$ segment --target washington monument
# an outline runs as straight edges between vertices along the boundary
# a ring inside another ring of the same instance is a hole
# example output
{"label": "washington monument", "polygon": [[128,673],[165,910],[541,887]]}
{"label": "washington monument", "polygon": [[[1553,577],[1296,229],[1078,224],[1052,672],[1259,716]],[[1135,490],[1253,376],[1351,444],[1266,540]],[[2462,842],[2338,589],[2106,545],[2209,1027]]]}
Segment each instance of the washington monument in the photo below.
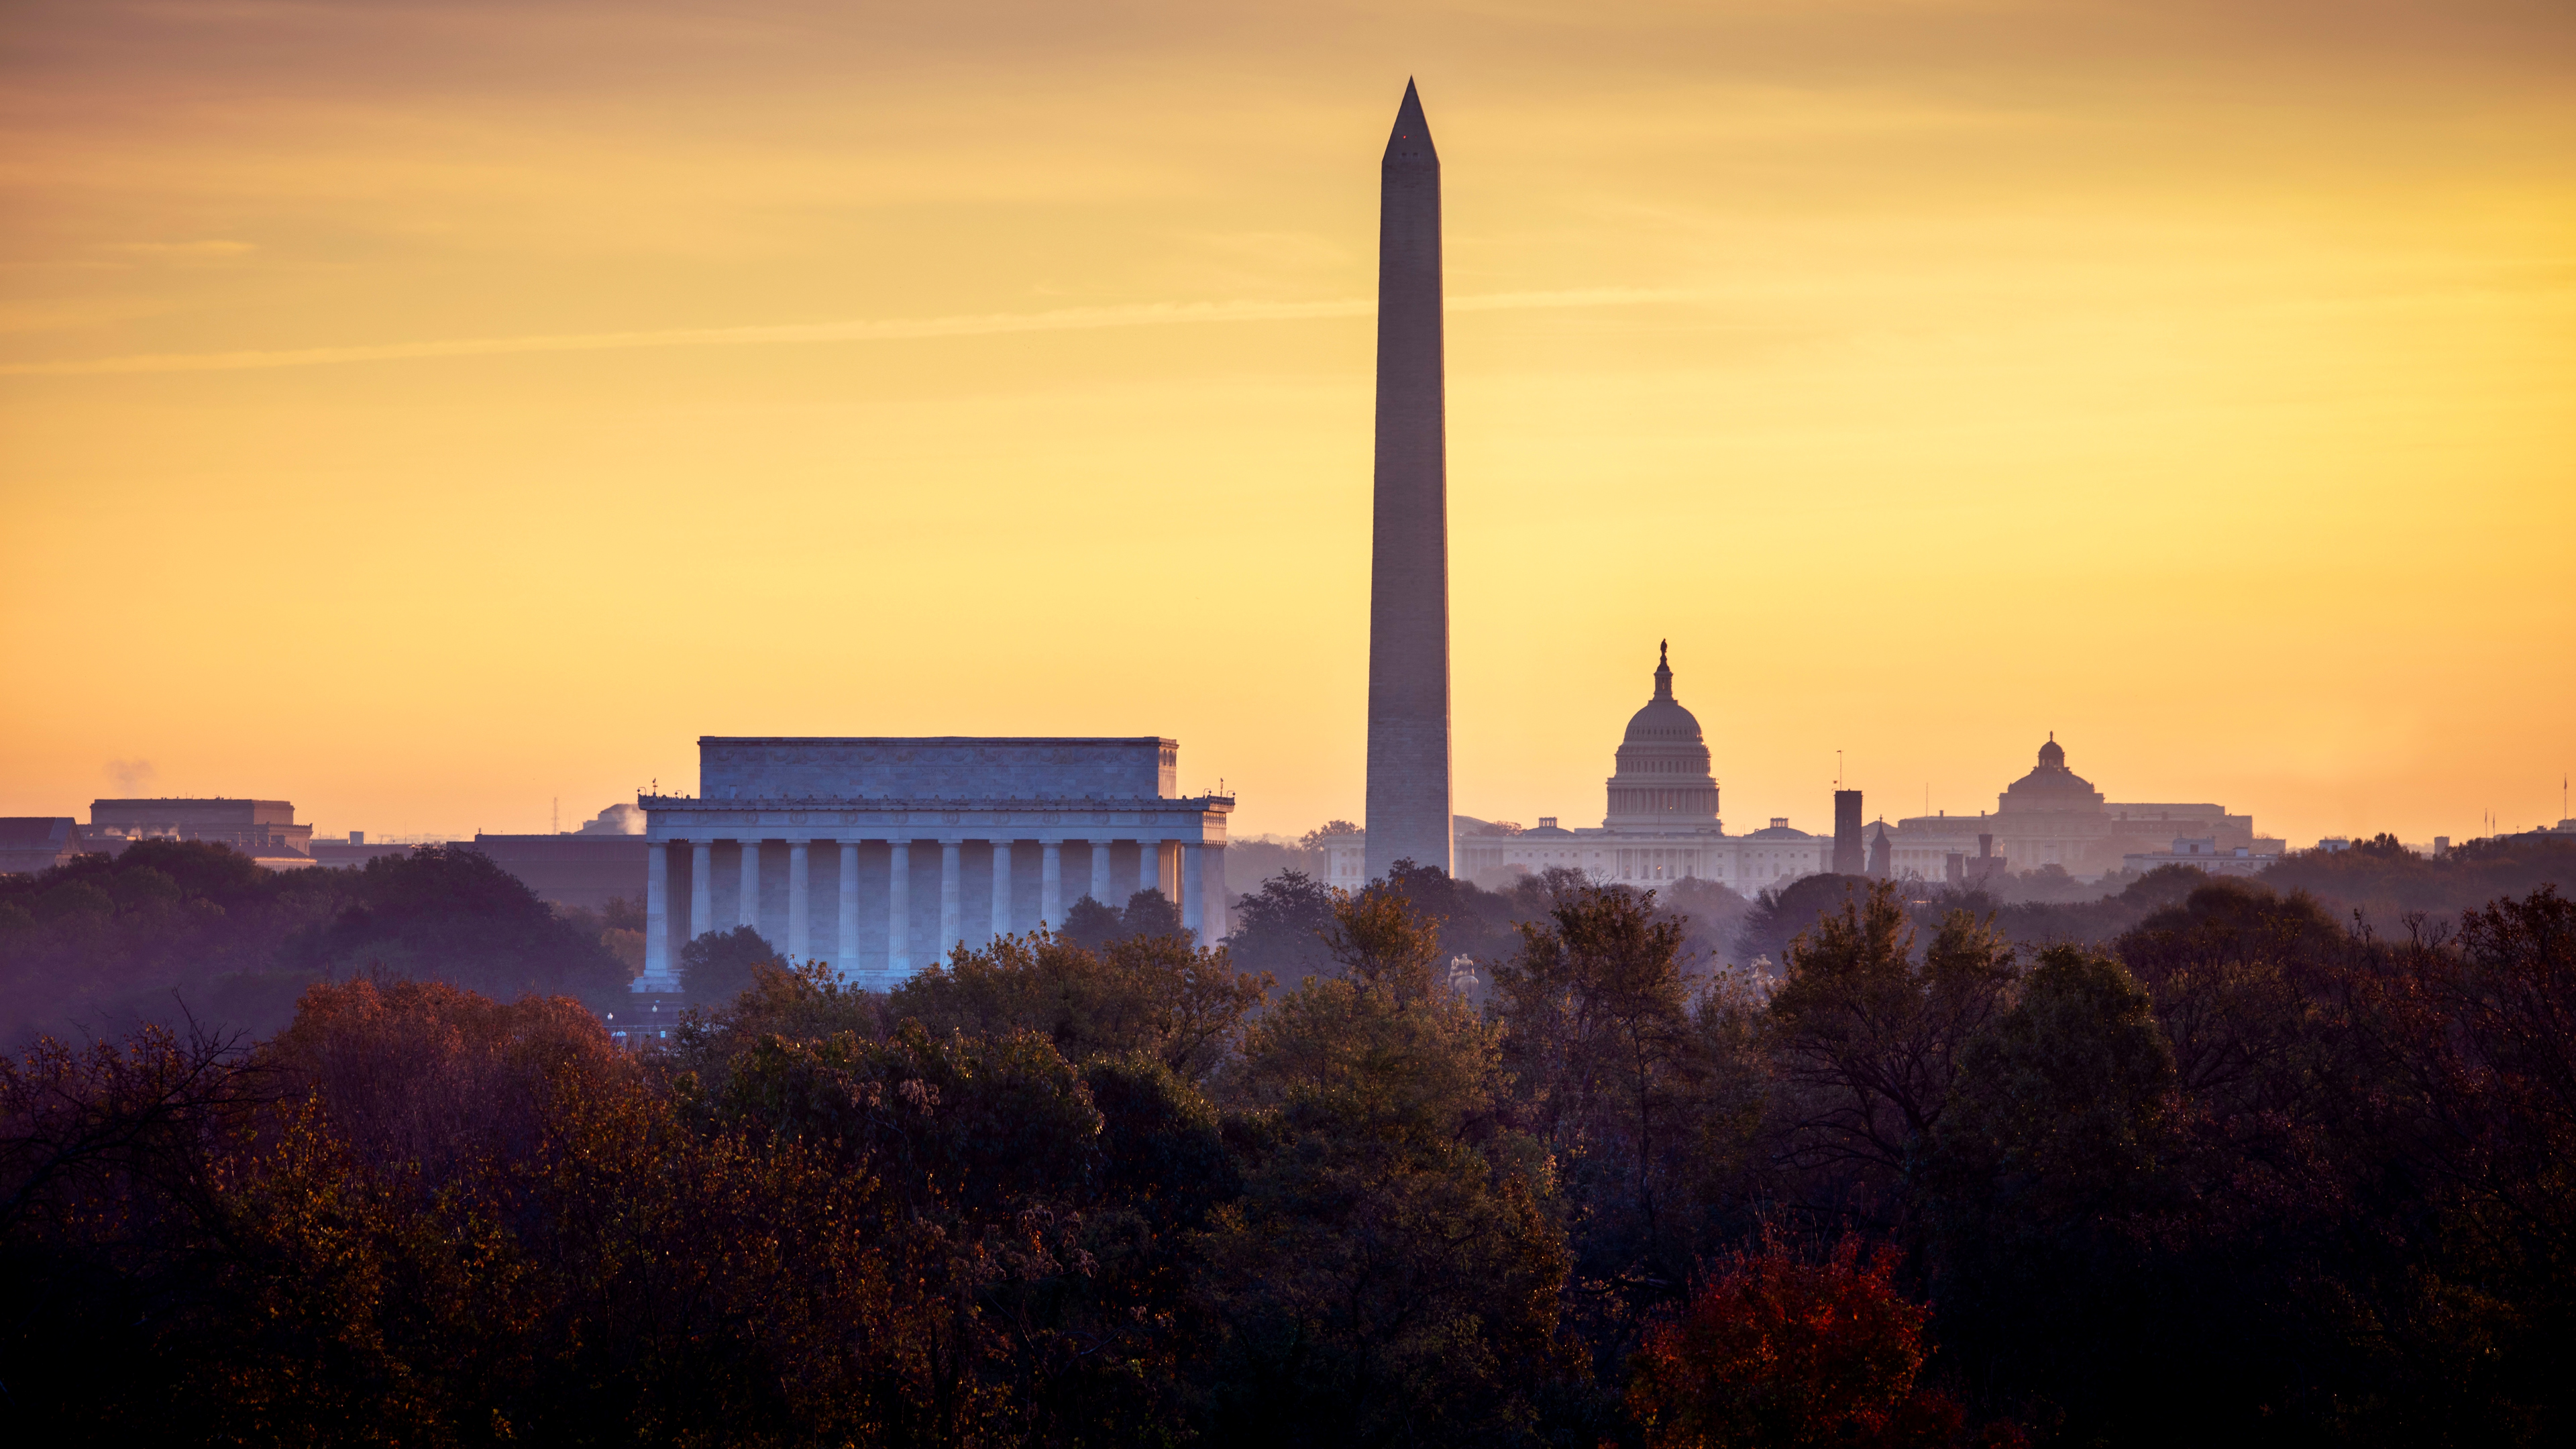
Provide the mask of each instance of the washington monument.
{"label": "washington monument", "polygon": [[1399,859],[1449,872],[1453,864],[1445,498],[1445,426],[1440,186],[1438,161],[1415,88],[1409,80],[1382,163],[1365,857],[1367,879],[1381,879]]}

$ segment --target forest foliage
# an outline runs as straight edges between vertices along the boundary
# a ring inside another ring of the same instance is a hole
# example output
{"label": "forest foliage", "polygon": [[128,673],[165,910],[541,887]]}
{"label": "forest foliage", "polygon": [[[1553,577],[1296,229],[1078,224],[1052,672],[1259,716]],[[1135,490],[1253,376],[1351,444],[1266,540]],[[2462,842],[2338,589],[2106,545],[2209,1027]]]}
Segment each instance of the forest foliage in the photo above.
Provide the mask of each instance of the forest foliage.
{"label": "forest foliage", "polygon": [[115,1034],[146,1021],[188,1021],[266,1034],[285,1024],[309,983],[366,974],[442,981],[506,1000],[531,993],[611,1000],[635,975],[620,953],[641,918],[557,911],[472,847],[431,846],[370,861],[363,869],[264,871],[240,854],[213,843],[147,839],[114,856],[88,855],[35,876],[0,876],[0,1041],[19,1045],[38,1031]]}
{"label": "forest foliage", "polygon": [[[332,885],[244,875],[193,850],[40,880],[21,930],[129,960],[151,924],[256,918],[282,960],[377,963],[304,980],[288,1024],[261,1039],[181,1023],[29,1045],[0,1064],[0,1393],[32,1442],[1022,1444],[2141,1445],[2220,1437],[2312,1444],[2534,1444],[2568,1432],[2560,1346],[2576,1324],[2576,908],[2549,883],[2438,914],[2410,906],[2394,926],[2261,882],[2164,877],[2130,886],[2134,919],[2104,940],[2024,939],[2005,916],[1880,883],[1836,883],[1763,974],[1711,967],[1704,933],[1661,897],[1554,875],[1504,897],[1413,871],[1355,897],[1277,881],[1233,946],[1204,947],[1148,902],[1111,913],[1124,934],[1009,937],[880,994],[735,941],[740,990],[688,1013],[663,1052],[626,1053],[563,985],[599,937],[450,857]],[[1786,894],[1739,913],[1737,930],[1770,929]]]}

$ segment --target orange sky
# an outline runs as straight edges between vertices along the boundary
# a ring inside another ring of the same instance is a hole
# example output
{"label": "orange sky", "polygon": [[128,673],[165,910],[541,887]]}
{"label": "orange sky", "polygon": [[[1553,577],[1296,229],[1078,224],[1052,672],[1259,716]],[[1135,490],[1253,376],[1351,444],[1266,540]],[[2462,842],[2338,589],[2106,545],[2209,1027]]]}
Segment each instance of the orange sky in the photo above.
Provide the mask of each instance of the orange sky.
{"label": "orange sky", "polygon": [[283,795],[328,833],[544,829],[556,795],[568,826],[651,779],[689,789],[700,733],[1163,733],[1180,739],[1184,786],[1233,788],[1242,834],[1360,814],[1376,159],[1406,76],[1417,75],[1446,169],[1457,799],[1468,814],[1596,822],[1611,750],[1668,636],[1681,695],[1708,728],[1730,826],[1825,826],[1837,747],[1876,814],[1988,807],[2050,729],[2114,800],[2220,800],[2291,840],[2385,828],[2414,839],[2554,820],[2576,736],[2576,26],[2565,4],[1786,0],[1658,5],[549,3],[14,3],[0,31],[0,813],[80,814],[102,793]]}

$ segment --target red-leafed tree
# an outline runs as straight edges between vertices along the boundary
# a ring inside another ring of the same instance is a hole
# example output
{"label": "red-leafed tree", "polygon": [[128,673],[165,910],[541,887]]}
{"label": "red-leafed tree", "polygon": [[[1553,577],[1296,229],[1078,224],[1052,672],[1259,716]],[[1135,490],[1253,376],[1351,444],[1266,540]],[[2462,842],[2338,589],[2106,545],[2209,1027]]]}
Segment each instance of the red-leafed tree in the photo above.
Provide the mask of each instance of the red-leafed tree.
{"label": "red-leafed tree", "polygon": [[[1899,1255],[1884,1245],[1864,1257],[1859,1240],[1847,1237],[1820,1262],[1803,1256],[1776,1234],[1766,1234],[1759,1245],[1727,1256],[1680,1312],[1655,1328],[1632,1361],[1628,1406],[1653,1449],[1729,1449],[1733,1446],[1936,1445],[1961,1441],[1964,1415],[1954,1402],[1918,1382],[1930,1349],[1925,1337],[1930,1308],[1903,1297],[1893,1282]],[[1977,1443],[2013,1444],[2021,1438],[2009,1425],[1996,1425],[1977,1436]]]}

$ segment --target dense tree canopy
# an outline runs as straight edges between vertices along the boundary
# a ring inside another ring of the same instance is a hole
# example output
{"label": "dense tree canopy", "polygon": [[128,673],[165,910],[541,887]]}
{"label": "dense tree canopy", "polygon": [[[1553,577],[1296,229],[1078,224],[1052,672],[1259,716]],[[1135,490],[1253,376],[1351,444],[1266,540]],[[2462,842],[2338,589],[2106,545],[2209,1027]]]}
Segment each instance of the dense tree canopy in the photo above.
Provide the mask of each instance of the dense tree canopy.
{"label": "dense tree canopy", "polygon": [[259,876],[219,850],[143,850],[8,885],[5,962],[116,972],[197,949],[234,974],[312,970],[290,1019],[263,1038],[148,1027],[74,1045],[46,1037],[0,1063],[0,1381],[22,1436],[45,1442],[1514,1445],[2535,1444],[2564,1435],[2569,1396],[2558,1348],[2576,1327],[2576,907],[2547,883],[2454,913],[2374,917],[2261,882],[2159,873],[2100,903],[2107,930],[2034,940],[1992,901],[1840,880],[1795,922],[1775,895],[1746,915],[1785,935],[1761,976],[1703,949],[1706,926],[1662,896],[1551,874],[1493,893],[1417,870],[1353,896],[1284,881],[1249,912],[1303,967],[1284,984],[1132,899],[1097,941],[1046,932],[963,951],[891,992],[862,990],[740,938],[739,990],[689,1010],[663,1051],[623,1054],[580,1002],[527,983],[594,969],[611,924],[542,911],[461,858],[330,882]]}

